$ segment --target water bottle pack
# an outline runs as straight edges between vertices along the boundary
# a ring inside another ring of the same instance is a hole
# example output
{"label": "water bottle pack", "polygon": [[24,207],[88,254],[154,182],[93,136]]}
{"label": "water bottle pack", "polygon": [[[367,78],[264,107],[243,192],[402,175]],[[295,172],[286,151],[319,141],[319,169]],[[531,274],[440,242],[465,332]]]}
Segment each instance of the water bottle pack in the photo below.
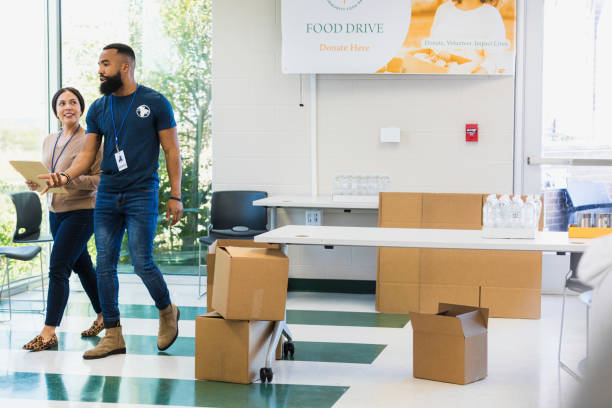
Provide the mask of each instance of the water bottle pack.
{"label": "water bottle pack", "polygon": [[376,174],[341,174],[334,177],[332,196],[334,201],[377,201],[379,192],[389,191],[390,180],[389,176]]}
{"label": "water bottle pack", "polygon": [[508,195],[502,195],[499,199],[493,194],[488,196],[483,208],[483,237],[488,238],[535,238],[535,234],[539,226],[542,207],[542,203],[539,196],[533,195],[527,196],[524,202],[520,196],[511,197]]}

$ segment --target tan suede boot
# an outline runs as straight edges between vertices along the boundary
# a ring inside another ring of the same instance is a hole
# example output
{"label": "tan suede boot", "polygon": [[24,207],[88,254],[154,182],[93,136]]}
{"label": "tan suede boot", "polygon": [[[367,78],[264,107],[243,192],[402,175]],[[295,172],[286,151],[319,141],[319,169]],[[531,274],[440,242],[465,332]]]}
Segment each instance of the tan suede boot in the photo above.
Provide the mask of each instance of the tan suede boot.
{"label": "tan suede boot", "polygon": [[83,359],[97,359],[106,357],[115,354],[126,354],[126,346],[122,334],[122,327],[119,326],[111,328],[106,328],[105,336],[100,341],[95,348],[86,351],[83,355]]}
{"label": "tan suede boot", "polygon": [[176,305],[172,303],[163,310],[159,310],[159,319],[158,344],[158,349],[162,351],[168,349],[174,342],[178,336],[178,323],[180,316],[180,312]]}

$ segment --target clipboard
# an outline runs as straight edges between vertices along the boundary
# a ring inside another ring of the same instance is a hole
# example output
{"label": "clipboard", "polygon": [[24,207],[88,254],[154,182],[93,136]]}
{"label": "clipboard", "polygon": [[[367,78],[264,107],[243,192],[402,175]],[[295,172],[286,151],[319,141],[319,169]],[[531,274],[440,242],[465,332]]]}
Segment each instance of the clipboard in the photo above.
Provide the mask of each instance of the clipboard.
{"label": "clipboard", "polygon": [[[42,162],[38,161],[9,161],[9,162],[17,172],[21,174],[26,180],[29,180],[34,182],[43,188],[47,186],[45,180],[38,179],[37,176],[41,174],[46,174],[50,171],[44,166]],[[58,187],[56,188],[50,188],[47,192],[58,194],[65,194],[69,192],[63,187]]]}

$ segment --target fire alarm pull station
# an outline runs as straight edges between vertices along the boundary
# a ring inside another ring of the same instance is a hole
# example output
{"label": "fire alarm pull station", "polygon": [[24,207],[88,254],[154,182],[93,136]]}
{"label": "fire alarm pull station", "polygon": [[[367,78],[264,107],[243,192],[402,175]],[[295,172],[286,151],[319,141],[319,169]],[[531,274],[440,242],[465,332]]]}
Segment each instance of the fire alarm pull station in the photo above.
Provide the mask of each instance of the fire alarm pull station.
{"label": "fire alarm pull station", "polygon": [[478,142],[478,124],[466,124],[465,137],[466,142]]}

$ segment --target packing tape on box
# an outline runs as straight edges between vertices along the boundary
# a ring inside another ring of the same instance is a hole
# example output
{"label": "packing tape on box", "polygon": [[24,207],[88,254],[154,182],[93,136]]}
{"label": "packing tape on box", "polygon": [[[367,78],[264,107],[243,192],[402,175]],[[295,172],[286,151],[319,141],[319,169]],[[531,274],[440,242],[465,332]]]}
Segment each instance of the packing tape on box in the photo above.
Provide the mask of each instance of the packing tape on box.
{"label": "packing tape on box", "polygon": [[259,315],[263,312],[264,306],[264,289],[256,289],[253,293],[252,302],[252,306],[251,306],[253,314],[255,315]]}

